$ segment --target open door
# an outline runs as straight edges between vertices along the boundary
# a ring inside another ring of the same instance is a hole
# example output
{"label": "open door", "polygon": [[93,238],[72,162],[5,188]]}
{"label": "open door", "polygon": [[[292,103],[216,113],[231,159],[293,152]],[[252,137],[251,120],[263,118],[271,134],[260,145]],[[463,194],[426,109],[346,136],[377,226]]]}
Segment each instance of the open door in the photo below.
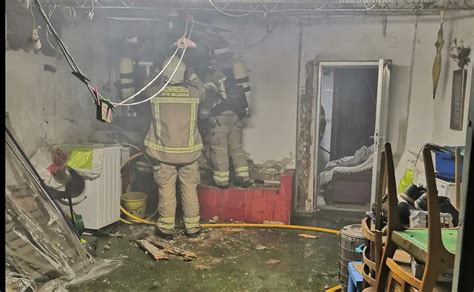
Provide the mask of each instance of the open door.
{"label": "open door", "polygon": [[380,169],[380,156],[383,146],[388,141],[386,140],[387,134],[387,125],[388,107],[389,93],[390,71],[390,62],[380,58],[378,68],[378,78],[377,101],[376,118],[375,129],[373,138],[375,151],[374,152],[372,180],[371,197],[370,204],[375,203],[376,193],[378,186]]}
{"label": "open door", "polygon": [[386,137],[387,121],[388,88],[390,76],[389,62],[382,59],[378,61],[348,62],[319,62],[316,69],[319,74],[314,87],[318,89],[315,95],[315,123],[313,140],[314,150],[314,181],[315,185],[313,197],[314,209],[324,206],[334,206],[338,208],[359,209],[367,210],[374,201],[378,180],[380,153]]}

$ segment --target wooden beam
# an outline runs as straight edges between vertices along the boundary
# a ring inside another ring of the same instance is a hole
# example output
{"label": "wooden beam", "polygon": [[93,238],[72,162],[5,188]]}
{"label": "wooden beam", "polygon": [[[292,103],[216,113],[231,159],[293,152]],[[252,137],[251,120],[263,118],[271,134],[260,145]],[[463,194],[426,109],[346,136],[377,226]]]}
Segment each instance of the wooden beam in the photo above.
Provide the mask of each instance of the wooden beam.
{"label": "wooden beam", "polygon": [[154,237],[147,237],[145,240],[152,243],[152,244],[161,249],[166,253],[183,257],[185,261],[186,260],[190,260],[189,261],[194,259],[198,257],[195,253],[184,250],[164,242]]}
{"label": "wooden beam", "polygon": [[137,240],[136,242],[156,260],[166,260],[170,258],[161,250],[151,243],[146,240]]}

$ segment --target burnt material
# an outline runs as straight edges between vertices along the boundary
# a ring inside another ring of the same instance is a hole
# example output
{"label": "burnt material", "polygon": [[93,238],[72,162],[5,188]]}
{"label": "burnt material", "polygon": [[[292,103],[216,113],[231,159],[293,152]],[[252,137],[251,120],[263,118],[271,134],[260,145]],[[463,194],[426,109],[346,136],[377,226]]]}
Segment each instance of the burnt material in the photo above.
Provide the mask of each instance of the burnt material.
{"label": "burnt material", "polygon": [[313,110],[315,101],[314,94],[315,91],[313,86],[315,61],[306,62],[306,75],[305,92],[299,99],[298,108],[299,106],[296,158],[296,194],[297,196],[295,209],[298,211],[306,211],[312,207],[308,205],[307,199],[308,194],[312,192],[313,187],[312,183],[313,149],[313,128],[312,124]]}

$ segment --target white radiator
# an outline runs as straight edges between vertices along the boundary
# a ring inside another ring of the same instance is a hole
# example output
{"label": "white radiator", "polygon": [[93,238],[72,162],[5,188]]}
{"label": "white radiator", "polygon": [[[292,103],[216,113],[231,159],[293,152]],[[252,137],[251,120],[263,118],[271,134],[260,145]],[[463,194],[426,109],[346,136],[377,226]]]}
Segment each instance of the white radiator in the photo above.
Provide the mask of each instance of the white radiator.
{"label": "white radiator", "polygon": [[102,169],[99,177],[93,180],[86,180],[86,185],[84,193],[87,199],[74,206],[74,211],[83,217],[85,228],[97,230],[118,221],[120,217],[121,179],[120,171],[122,150],[122,146],[107,146],[103,148]]}

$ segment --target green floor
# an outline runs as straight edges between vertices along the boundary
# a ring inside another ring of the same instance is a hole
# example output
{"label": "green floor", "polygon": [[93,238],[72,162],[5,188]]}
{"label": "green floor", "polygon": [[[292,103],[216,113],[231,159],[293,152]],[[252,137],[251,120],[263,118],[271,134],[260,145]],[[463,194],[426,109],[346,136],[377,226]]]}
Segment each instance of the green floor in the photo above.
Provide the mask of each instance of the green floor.
{"label": "green floor", "polygon": [[[118,225],[107,230],[123,237],[87,237],[93,255],[103,258],[125,257],[123,265],[106,276],[70,289],[70,291],[322,291],[326,288],[339,284],[338,275],[338,236],[332,234],[305,232],[293,230],[231,229],[209,229],[199,238],[190,240],[183,235],[177,237],[173,244],[177,246],[196,253],[199,257],[191,262],[186,262],[179,258],[156,262],[148,255],[134,244],[133,240],[153,231],[153,228],[141,225],[128,226]],[[293,223],[319,226],[338,229],[346,225],[360,222],[361,213],[354,213],[330,211],[322,211],[312,218],[302,218]],[[317,235],[318,239],[310,239],[299,237],[300,233]]]}

